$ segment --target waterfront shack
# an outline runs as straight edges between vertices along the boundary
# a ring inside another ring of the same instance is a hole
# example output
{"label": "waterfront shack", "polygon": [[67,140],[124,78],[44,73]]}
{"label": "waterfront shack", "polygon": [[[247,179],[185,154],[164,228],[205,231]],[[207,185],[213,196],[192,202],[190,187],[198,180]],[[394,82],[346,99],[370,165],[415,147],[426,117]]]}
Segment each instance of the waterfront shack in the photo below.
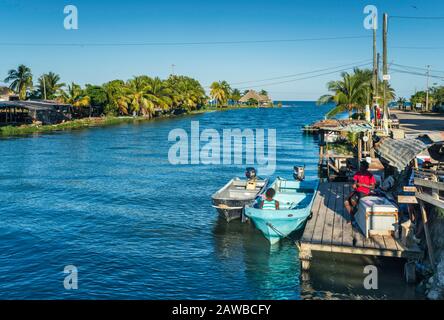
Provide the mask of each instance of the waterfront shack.
{"label": "waterfront shack", "polygon": [[268,95],[262,95],[253,90],[249,90],[239,101],[239,103],[243,104],[247,104],[251,101],[257,101],[258,105],[263,107],[270,106],[272,105],[272,101],[269,97]]}
{"label": "waterfront shack", "polygon": [[73,108],[71,105],[62,104],[52,101],[0,101],[0,125],[11,125],[38,124],[42,124],[46,125],[51,124],[56,124],[73,119],[72,118]]}
{"label": "waterfront shack", "polygon": [[335,122],[328,122],[323,125],[318,125],[319,145],[319,164],[322,170],[326,168],[328,180],[345,179],[350,178],[351,173],[350,169],[357,168],[359,163],[364,156],[371,156],[372,141],[371,137],[373,132],[373,127],[368,123],[360,121],[348,121],[344,122],[339,121]]}

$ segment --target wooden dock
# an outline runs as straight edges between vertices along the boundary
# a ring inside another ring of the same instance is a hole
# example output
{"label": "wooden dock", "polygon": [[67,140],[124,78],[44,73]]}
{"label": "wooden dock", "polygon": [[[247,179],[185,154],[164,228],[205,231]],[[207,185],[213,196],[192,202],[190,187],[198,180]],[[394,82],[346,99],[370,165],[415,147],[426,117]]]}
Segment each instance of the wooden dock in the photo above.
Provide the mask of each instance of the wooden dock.
{"label": "wooden dock", "polygon": [[[301,260],[308,256],[307,260],[311,260],[311,252],[316,251],[351,254],[362,255],[404,258],[411,260],[419,259],[423,257],[423,251],[417,247],[413,248],[407,248],[399,241],[390,236],[374,236],[368,239],[358,230],[348,223],[349,216],[344,207],[344,202],[351,191],[351,183],[339,183],[329,182],[327,183],[321,183],[315,199],[312,211],[313,213],[312,218],[308,221],[303,235],[301,241]],[[308,265],[305,269],[309,269],[309,262]]]}

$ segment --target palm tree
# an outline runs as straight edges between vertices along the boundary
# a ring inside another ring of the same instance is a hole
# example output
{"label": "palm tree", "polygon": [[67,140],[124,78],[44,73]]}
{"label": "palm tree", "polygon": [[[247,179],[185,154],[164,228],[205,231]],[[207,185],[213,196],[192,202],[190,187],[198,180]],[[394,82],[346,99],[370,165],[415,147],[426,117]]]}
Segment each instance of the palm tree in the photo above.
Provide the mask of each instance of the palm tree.
{"label": "palm tree", "polygon": [[155,108],[159,108],[165,111],[169,110],[172,106],[172,92],[165,82],[160,79],[161,78],[155,77],[157,78],[147,78],[146,81],[147,86],[146,88],[148,97],[154,104]]}
{"label": "palm tree", "polygon": [[127,89],[124,82],[120,80],[115,80],[102,85],[106,95],[105,113],[110,114],[128,115],[129,111],[129,103],[130,101],[127,95]]}
{"label": "palm tree", "polygon": [[366,92],[367,82],[359,75],[354,74],[352,75],[346,72],[341,74],[342,80],[336,81],[332,81],[328,83],[328,90],[334,94],[328,94],[319,98],[318,105],[326,104],[332,102],[336,104],[336,107],[329,111],[326,116],[330,118],[344,111],[348,111],[350,120],[351,119],[353,110],[355,110],[363,107],[362,102],[366,96]]}
{"label": "palm tree", "polygon": [[242,95],[239,89],[233,89],[231,93],[230,99],[234,101],[237,104],[239,104],[239,100],[241,99]]}
{"label": "palm tree", "polygon": [[379,82],[379,89],[378,89],[381,94],[380,95],[381,97],[379,101],[378,99],[378,103],[382,106],[384,102],[384,98],[383,94],[384,90],[384,85],[385,87],[385,103],[390,103],[390,102],[395,100],[396,98],[395,90],[393,89],[389,83],[384,84],[383,82]]}
{"label": "palm tree", "polygon": [[50,100],[55,98],[61,93],[61,89],[65,86],[65,83],[59,83],[60,79],[60,76],[52,72],[47,73],[49,74],[43,74],[38,80],[39,84],[38,85],[38,89],[40,97],[45,98]]}
{"label": "palm tree", "polygon": [[127,82],[127,87],[128,97],[130,101],[130,106],[132,111],[138,115],[141,114],[145,117],[152,118],[155,112],[155,107],[160,103],[158,98],[151,93],[150,78],[146,76],[138,76]]}
{"label": "palm tree", "polygon": [[397,102],[399,110],[403,110],[405,109],[407,100],[405,98],[401,97],[400,96]]}
{"label": "palm tree", "polygon": [[11,82],[9,88],[18,94],[20,100],[26,100],[27,89],[32,89],[33,85],[33,78],[32,73],[30,68],[24,65],[19,65],[17,70],[10,70],[7,77],[4,81],[7,83]]}
{"label": "palm tree", "polygon": [[73,83],[70,84],[72,85],[68,85],[67,91],[63,91],[62,94],[60,98],[63,103],[69,104],[77,108],[89,107],[90,105],[90,97],[85,94],[80,85]]}
{"label": "palm tree", "polygon": [[417,104],[421,104],[424,107],[426,104],[426,92],[424,91],[421,91],[417,92],[412,96],[410,100],[412,105],[412,111]]}
{"label": "palm tree", "polygon": [[212,98],[216,101],[216,107],[218,107],[220,102],[221,106],[222,105],[227,101],[228,96],[227,91],[227,87],[221,82],[213,82],[210,88],[211,89],[210,94]]}
{"label": "palm tree", "polygon": [[165,85],[170,91],[171,105],[172,110],[185,110],[190,111],[198,108],[203,105],[207,102],[207,98],[204,90],[200,83],[196,80],[192,78],[184,76],[179,76],[171,75],[168,79],[164,81]]}

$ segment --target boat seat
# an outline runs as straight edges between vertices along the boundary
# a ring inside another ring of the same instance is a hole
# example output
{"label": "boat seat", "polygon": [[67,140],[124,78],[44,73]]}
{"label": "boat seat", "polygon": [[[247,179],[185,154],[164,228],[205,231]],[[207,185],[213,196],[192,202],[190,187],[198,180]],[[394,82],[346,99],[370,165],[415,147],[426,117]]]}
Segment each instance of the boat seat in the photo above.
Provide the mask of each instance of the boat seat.
{"label": "boat seat", "polygon": [[248,181],[247,183],[246,190],[256,190],[257,186],[257,184],[256,180],[251,180],[253,181]]}

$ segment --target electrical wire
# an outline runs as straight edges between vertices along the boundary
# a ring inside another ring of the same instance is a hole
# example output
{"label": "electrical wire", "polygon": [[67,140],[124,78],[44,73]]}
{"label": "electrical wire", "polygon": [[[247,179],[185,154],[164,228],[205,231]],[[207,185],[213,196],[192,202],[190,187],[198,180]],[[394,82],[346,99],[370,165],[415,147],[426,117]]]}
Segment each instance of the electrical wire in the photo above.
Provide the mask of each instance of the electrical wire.
{"label": "electrical wire", "polygon": [[444,80],[444,76],[429,75],[417,72],[408,71],[404,70],[396,69],[397,68],[392,68],[391,71],[395,71],[395,72],[407,74],[419,76],[426,77],[428,77],[443,80]]}
{"label": "electrical wire", "polygon": [[396,49],[400,49],[421,50],[440,50],[444,49],[444,46],[427,47],[413,46],[391,46],[390,48]]}
{"label": "electrical wire", "polygon": [[389,19],[401,19],[418,20],[444,20],[444,17],[442,16],[429,17],[423,16],[390,16],[389,14]]}
{"label": "electrical wire", "polygon": [[289,83],[305,80],[306,80],[319,77],[332,74],[335,74],[339,72],[343,72],[354,69],[355,68],[366,66],[372,64],[370,63],[364,63],[366,64],[357,65],[340,70],[337,70],[330,72],[323,73],[311,76],[294,79],[290,80],[277,82],[269,83],[264,84],[238,88],[238,89],[242,90],[243,89],[249,89],[253,88],[266,87],[280,84]]}
{"label": "electrical wire", "polygon": [[402,68],[413,69],[424,71],[426,71],[438,73],[444,73],[444,71],[442,71],[431,69],[420,67],[410,66],[404,65],[393,63],[392,64],[392,65],[397,66]]}
{"label": "electrical wire", "polygon": [[269,78],[265,79],[257,80],[244,81],[235,83],[231,83],[231,85],[238,85],[250,83],[260,82],[276,80],[295,77],[305,75],[322,72],[327,71],[334,69],[340,69],[346,67],[352,66],[372,61],[371,59],[365,59],[367,60],[362,60],[357,62],[345,64],[346,65],[341,65],[336,67],[332,67],[305,72],[289,75],[277,77]]}
{"label": "electrical wire", "polygon": [[126,47],[149,46],[182,46],[205,45],[224,45],[247,44],[275,43],[294,42],[322,41],[356,39],[365,39],[372,38],[369,36],[339,36],[335,37],[324,37],[312,38],[290,39],[264,40],[253,40],[231,41],[220,41],[198,42],[150,42],[128,43],[44,43],[40,43],[0,42],[0,46],[7,46],[11,47],[15,46],[34,47]]}

